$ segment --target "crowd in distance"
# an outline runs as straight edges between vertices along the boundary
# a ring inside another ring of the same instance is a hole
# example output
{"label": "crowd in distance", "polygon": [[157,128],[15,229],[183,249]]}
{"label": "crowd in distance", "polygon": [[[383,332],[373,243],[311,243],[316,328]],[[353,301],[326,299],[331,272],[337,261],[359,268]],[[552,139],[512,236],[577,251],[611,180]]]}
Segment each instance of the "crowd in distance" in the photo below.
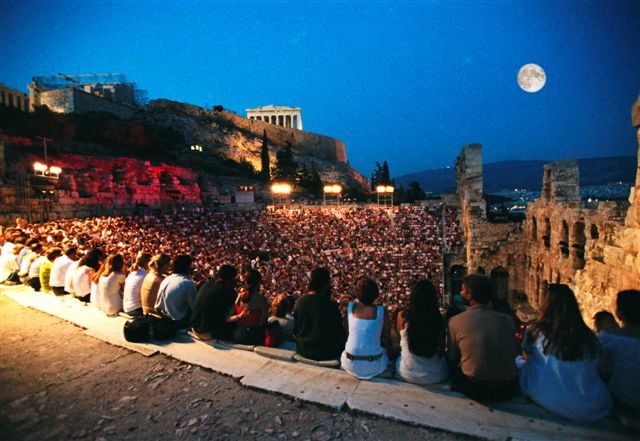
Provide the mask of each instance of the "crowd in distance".
{"label": "crowd in distance", "polygon": [[442,314],[442,253],[445,248],[460,246],[461,241],[455,213],[447,208],[404,207],[391,209],[351,208],[233,212],[193,212],[153,217],[116,217],[61,221],[29,226],[22,220],[4,232],[0,269],[0,280],[20,278],[37,290],[70,295],[93,304],[110,316],[122,311],[134,316],[157,312],[171,320],[174,327],[188,329],[196,339],[217,338],[247,344],[277,345],[283,338],[295,341],[298,356],[311,360],[339,360],[341,368],[360,380],[392,375],[415,384],[437,383],[450,379],[455,389],[481,402],[504,401],[521,392],[538,404],[569,419],[587,422],[605,418],[613,409],[627,427],[637,417],[640,407],[640,291],[629,290],[618,293],[615,315],[603,311],[596,319],[597,335],[586,325],[573,292],[567,285],[550,284],[536,320],[528,326],[519,346],[513,315],[505,314],[502,305],[492,301],[490,280],[480,273],[465,276],[459,297],[465,305],[455,303]]}

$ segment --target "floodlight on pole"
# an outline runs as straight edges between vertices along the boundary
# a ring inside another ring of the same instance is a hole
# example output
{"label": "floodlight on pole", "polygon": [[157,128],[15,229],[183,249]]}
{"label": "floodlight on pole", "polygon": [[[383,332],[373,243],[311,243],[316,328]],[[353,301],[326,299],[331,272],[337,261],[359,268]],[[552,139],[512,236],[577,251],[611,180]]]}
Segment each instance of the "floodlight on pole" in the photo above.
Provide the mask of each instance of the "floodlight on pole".
{"label": "floodlight on pole", "polygon": [[378,204],[379,206],[382,200],[385,206],[388,198],[390,201],[390,205],[393,206],[393,194],[395,190],[394,186],[388,185],[378,185],[376,188],[378,199]]}
{"label": "floodlight on pole", "polygon": [[340,197],[343,189],[340,184],[331,184],[323,186],[323,205],[326,205],[327,197],[335,196],[338,206],[340,203]]}
{"label": "floodlight on pole", "polygon": [[271,190],[274,195],[284,196],[289,195],[292,191],[292,187],[290,184],[286,183],[275,183],[271,185]]}
{"label": "floodlight on pole", "polygon": [[34,174],[38,176],[49,178],[58,179],[60,174],[62,173],[62,169],[57,166],[52,166],[48,167],[47,165],[40,162],[35,162],[33,165]]}
{"label": "floodlight on pole", "polygon": [[285,183],[275,183],[271,185],[271,191],[274,197],[274,200],[279,201],[285,206],[285,202],[287,197],[291,194],[292,190],[291,184]]}

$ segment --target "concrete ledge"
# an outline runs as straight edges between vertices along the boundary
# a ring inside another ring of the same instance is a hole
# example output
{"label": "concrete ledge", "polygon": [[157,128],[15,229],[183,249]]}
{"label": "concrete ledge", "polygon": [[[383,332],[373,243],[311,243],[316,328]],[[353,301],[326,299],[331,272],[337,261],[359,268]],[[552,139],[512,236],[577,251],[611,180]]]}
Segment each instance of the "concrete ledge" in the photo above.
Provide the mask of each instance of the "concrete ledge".
{"label": "concrete ledge", "polygon": [[358,381],[345,372],[297,363],[288,363],[280,361],[270,360],[260,370],[243,378],[240,384],[279,393],[303,400],[322,404],[337,409],[342,408],[346,402],[347,398],[353,393],[358,385]]}
{"label": "concrete ledge", "polygon": [[[118,337],[114,337],[113,335],[106,332],[101,332],[94,329],[84,331],[84,334],[114,345],[120,346],[139,353],[147,357],[155,355],[158,351],[155,345],[143,343],[132,343],[125,340],[122,336]],[[122,330],[120,330],[120,334],[122,334]]]}
{"label": "concrete ledge", "polygon": [[326,368],[340,368],[340,360],[325,360],[319,361],[307,358],[297,353],[295,353],[293,357],[295,361],[306,364]]}
{"label": "concrete ledge", "polygon": [[262,356],[283,361],[294,361],[295,350],[279,348],[257,346],[254,350],[254,352]]}

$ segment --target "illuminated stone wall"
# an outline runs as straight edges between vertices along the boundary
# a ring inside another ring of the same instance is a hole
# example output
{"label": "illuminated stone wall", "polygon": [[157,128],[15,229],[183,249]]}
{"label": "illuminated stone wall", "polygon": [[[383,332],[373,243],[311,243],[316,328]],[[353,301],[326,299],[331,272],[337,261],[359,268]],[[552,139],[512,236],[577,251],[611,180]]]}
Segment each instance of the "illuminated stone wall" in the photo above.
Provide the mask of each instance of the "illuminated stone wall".
{"label": "illuminated stone wall", "polygon": [[230,202],[230,195],[220,195],[216,187],[190,169],[128,158],[107,159],[71,154],[55,156],[55,164],[63,169],[59,179],[55,180],[38,177],[31,173],[31,163],[42,159],[33,155],[26,155],[17,163],[12,164],[11,182],[7,181],[0,192],[5,210],[0,213],[0,222],[5,225],[12,224],[17,215],[28,217],[30,212],[33,222],[51,219],[119,214],[131,214],[139,210],[169,209],[212,202]]}
{"label": "illuminated stone wall", "polygon": [[70,88],[70,89],[46,91],[38,93],[38,101],[33,105],[45,105],[53,112],[66,113],[98,112],[103,111],[115,114],[123,118],[128,118],[134,115],[137,111],[135,108],[129,107],[95,95],[79,90]]}
{"label": "illuminated stone wall", "polygon": [[[476,172],[481,169],[481,151],[477,147],[465,148],[458,159],[458,194],[461,200],[463,229],[465,233],[468,268],[472,270],[482,267],[488,275],[494,270],[501,267],[508,272],[509,293],[512,298],[517,295],[524,295],[532,307],[537,308],[543,299],[546,283],[566,283],[574,290],[587,323],[591,324],[591,317],[598,311],[604,309],[612,311],[617,292],[626,289],[640,289],[640,167],[628,203],[600,202],[596,208],[587,208],[581,204],[579,194],[579,171],[575,161],[564,161],[545,165],[542,171],[542,196],[527,207],[526,218],[522,224],[491,224],[484,219],[481,201],[477,200],[481,192],[481,179]],[[632,120],[634,127],[640,127],[640,98],[633,107]],[[638,157],[640,165],[640,128],[638,134]]]}
{"label": "illuminated stone wall", "polygon": [[491,223],[486,220],[486,204],[483,198],[482,149],[481,144],[471,144],[465,146],[456,160],[457,190],[460,201],[461,213],[461,223],[465,239],[466,255],[466,268],[469,273],[479,271],[494,279],[499,275],[508,274],[506,280],[501,283],[502,289],[498,296],[511,300],[522,295],[524,288],[524,275],[522,269],[522,256],[520,252],[521,234],[521,225],[517,223]]}

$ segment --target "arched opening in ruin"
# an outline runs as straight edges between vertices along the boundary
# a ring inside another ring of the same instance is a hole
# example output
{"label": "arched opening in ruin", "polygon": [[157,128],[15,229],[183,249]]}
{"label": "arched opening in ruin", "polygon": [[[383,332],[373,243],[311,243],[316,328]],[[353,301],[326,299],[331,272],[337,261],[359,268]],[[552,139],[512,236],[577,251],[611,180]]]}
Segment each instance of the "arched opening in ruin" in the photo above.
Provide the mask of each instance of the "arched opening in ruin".
{"label": "arched opening in ruin", "polygon": [[561,253],[563,257],[567,258],[569,255],[569,228],[567,223],[564,219],[562,222],[561,239],[559,242],[560,248]]}
{"label": "arched opening in ruin", "polygon": [[584,258],[586,238],[585,233],[585,224],[582,222],[578,222],[573,225],[572,243],[573,253],[575,261],[575,269],[583,269],[585,265],[585,258]]}
{"label": "arched opening in ruin", "polygon": [[[491,271],[490,276],[492,287],[492,293],[494,308],[503,312],[507,312],[509,309],[508,293],[509,285],[509,273],[504,267],[496,267]],[[506,311],[502,310],[506,309]]]}
{"label": "arched opening in ruin", "polygon": [[467,272],[466,268],[461,265],[455,265],[451,267],[449,274],[450,278],[451,294],[454,295],[460,293],[462,282]]}
{"label": "arched opening in ruin", "polygon": [[550,248],[551,230],[551,225],[550,220],[549,218],[545,218],[545,228],[543,238],[544,244],[546,248]]}
{"label": "arched opening in ruin", "polygon": [[599,237],[599,232],[598,228],[596,224],[592,224],[590,230],[590,235],[592,240],[597,240]]}
{"label": "arched opening in ruin", "polygon": [[537,221],[535,217],[534,218],[533,216],[531,226],[532,224],[531,231],[531,236],[532,240],[536,241],[537,239],[538,234],[537,233]]}

